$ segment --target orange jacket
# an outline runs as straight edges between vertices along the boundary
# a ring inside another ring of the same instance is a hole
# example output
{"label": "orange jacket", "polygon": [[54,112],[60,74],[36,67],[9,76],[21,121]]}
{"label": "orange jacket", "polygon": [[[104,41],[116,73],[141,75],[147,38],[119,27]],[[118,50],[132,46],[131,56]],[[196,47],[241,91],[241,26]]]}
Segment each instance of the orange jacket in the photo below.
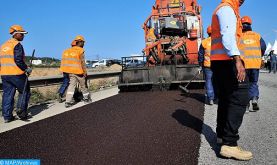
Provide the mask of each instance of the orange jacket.
{"label": "orange jacket", "polygon": [[2,45],[0,51],[0,65],[1,63],[0,74],[3,75],[20,75],[24,74],[24,71],[23,71],[16,65],[14,57],[14,50],[15,46],[20,42],[13,38],[12,38]]}
{"label": "orange jacket", "polygon": [[211,60],[230,60],[231,58],[227,55],[222,42],[222,37],[220,31],[220,26],[219,21],[216,14],[219,9],[224,6],[230,6],[234,11],[237,18],[237,41],[239,49],[240,47],[240,38],[242,34],[242,26],[239,14],[239,4],[238,0],[223,0],[221,4],[217,7],[213,14],[212,19],[212,27],[213,31],[211,37],[212,42],[211,51]]}
{"label": "orange jacket", "polygon": [[204,67],[210,67],[211,65],[210,59],[211,51],[211,37],[209,37],[207,38],[202,41],[202,45],[205,51],[204,60]]}
{"label": "orange jacket", "polygon": [[80,47],[76,46],[73,47],[68,49],[64,51],[63,55],[62,56],[61,64],[60,69],[63,72],[73,74],[86,74],[86,70],[84,64],[84,49]]}
{"label": "orange jacket", "polygon": [[262,61],[261,46],[260,41],[261,37],[259,34],[252,31],[246,31],[248,32],[244,32],[241,39],[241,43],[243,47],[242,59],[244,62],[246,70],[247,69],[260,69]]}
{"label": "orange jacket", "polygon": [[155,35],[155,30],[156,29],[152,28],[150,29],[149,30],[149,31],[147,35],[147,39],[149,42],[153,42],[157,39]]}

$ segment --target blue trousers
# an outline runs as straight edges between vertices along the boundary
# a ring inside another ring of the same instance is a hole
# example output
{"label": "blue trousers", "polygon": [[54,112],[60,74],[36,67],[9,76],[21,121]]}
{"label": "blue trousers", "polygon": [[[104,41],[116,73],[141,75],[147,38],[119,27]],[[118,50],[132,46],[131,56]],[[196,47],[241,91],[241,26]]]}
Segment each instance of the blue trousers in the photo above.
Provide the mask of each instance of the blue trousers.
{"label": "blue trousers", "polygon": [[259,97],[259,88],[258,84],[259,74],[259,69],[248,69],[246,70],[247,74],[247,75],[249,79],[249,96],[252,101],[254,98],[258,99]]}
{"label": "blue trousers", "polygon": [[204,67],[203,69],[206,83],[205,81],[205,84],[206,92],[208,100],[214,100],[215,96],[214,91],[212,80],[213,73],[211,69],[207,67]]}
{"label": "blue trousers", "polygon": [[69,74],[67,73],[63,73],[63,82],[58,92],[60,95],[60,96],[64,96],[64,94],[67,89],[69,85],[70,79],[69,78]]}
{"label": "blue trousers", "polygon": [[[27,113],[28,103],[31,95],[30,92],[30,87],[27,76],[24,74],[22,75],[17,75],[1,76],[2,80],[3,91],[2,106],[2,114],[5,120],[8,120],[12,118],[12,112],[14,108],[14,97],[16,92],[16,88],[18,90],[19,94],[17,105],[17,109],[21,109],[23,113],[27,115]],[[24,89],[25,81],[27,81],[27,85],[24,93]]]}

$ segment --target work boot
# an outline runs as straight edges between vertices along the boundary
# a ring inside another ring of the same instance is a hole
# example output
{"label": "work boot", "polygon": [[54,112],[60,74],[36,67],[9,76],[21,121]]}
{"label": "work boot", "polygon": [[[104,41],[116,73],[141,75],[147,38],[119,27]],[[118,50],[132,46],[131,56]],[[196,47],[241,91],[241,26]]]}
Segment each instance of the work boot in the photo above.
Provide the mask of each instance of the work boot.
{"label": "work boot", "polygon": [[214,101],[213,100],[209,100],[209,105],[214,105]]}
{"label": "work boot", "polygon": [[58,94],[58,102],[60,103],[64,102],[63,101],[61,94]]}
{"label": "work boot", "polygon": [[6,119],[5,118],[4,123],[9,123],[15,120],[16,119],[13,115],[10,119]]}
{"label": "work boot", "polygon": [[24,116],[20,116],[19,119],[23,121],[27,121],[28,122],[31,117],[32,119],[32,116],[28,114]]}
{"label": "work boot", "polygon": [[89,96],[89,98],[87,98],[83,100],[85,104],[88,104],[92,102],[92,100]]}
{"label": "work boot", "polygon": [[20,109],[21,110],[17,109],[16,111],[17,115],[18,116],[20,120],[25,121],[27,121],[30,117],[31,119],[31,117],[27,112]]}
{"label": "work boot", "polygon": [[251,152],[247,151],[245,151],[241,148],[237,146],[230,146],[224,145],[221,147],[220,154],[222,156],[228,158],[233,158],[238,160],[242,160],[246,161],[251,159],[253,158],[253,154]]}
{"label": "work boot", "polygon": [[253,111],[252,109],[251,112],[255,112],[259,110],[258,100],[257,99],[253,99],[252,102],[252,107]]}
{"label": "work boot", "polygon": [[73,106],[75,104],[72,102],[65,102],[65,108],[68,108]]}

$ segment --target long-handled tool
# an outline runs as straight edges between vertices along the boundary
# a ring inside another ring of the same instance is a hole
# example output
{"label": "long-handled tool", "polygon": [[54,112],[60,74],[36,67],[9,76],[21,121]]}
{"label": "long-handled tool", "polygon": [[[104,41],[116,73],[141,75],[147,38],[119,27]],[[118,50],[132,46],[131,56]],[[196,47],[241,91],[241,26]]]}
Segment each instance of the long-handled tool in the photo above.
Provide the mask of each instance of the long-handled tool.
{"label": "long-handled tool", "polygon": [[[21,114],[23,110],[22,106],[23,104],[24,99],[26,99],[25,96],[28,83],[28,79],[29,75],[28,73],[25,81],[23,90],[22,95],[20,102],[20,107],[17,107],[20,109],[17,109],[17,114]],[[29,68],[32,68],[32,62],[34,58],[35,52],[35,48],[32,53],[31,59],[30,62]]]}
{"label": "long-handled tool", "polygon": [[186,86],[179,85],[179,88],[185,93],[190,93],[188,89],[187,88],[192,82],[192,81],[196,79],[196,77],[200,75],[202,71],[202,70],[203,69],[199,70],[189,82],[190,83],[186,84]]}

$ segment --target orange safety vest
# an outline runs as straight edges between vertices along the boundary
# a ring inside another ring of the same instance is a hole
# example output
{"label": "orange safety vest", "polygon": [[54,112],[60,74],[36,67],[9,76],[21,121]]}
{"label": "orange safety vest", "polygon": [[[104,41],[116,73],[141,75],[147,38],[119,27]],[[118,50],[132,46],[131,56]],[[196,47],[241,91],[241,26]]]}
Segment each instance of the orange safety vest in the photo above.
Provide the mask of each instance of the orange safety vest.
{"label": "orange safety vest", "polygon": [[[212,41],[211,48],[211,61],[216,60],[231,60],[231,59],[227,54],[224,48],[224,46],[222,42],[222,36],[220,32],[220,26],[218,18],[216,14],[219,9],[224,6],[230,6],[234,11],[236,15],[237,19],[237,35],[236,35],[238,47],[240,50],[240,38],[242,34],[242,26],[239,14],[239,6],[237,6],[237,10],[234,6],[234,3],[232,6],[233,1],[229,0],[223,0],[223,1],[217,8],[213,14],[212,19],[212,28],[211,43]],[[228,19],[227,17],[226,19]]]}
{"label": "orange safety vest", "polygon": [[207,38],[202,41],[202,45],[205,51],[204,60],[204,67],[211,67],[210,54],[211,56],[211,37],[209,37]]}
{"label": "orange safety vest", "polygon": [[24,71],[23,71],[16,65],[14,57],[14,50],[15,46],[19,44],[20,42],[13,38],[12,38],[2,45],[0,51],[0,66],[1,64],[0,73],[2,75],[20,75],[24,74]]}
{"label": "orange safety vest", "polygon": [[83,66],[82,59],[83,61],[84,50],[83,48],[76,46],[73,47],[68,49],[63,52],[60,69],[61,72],[63,72],[71,74],[84,74],[86,71],[82,68],[84,68]]}
{"label": "orange safety vest", "polygon": [[241,39],[241,43],[243,46],[243,56],[241,56],[243,61],[244,61],[245,67],[247,69],[259,69],[261,68],[262,58],[261,48],[260,41],[261,37],[259,34],[252,31],[246,31],[248,32],[244,32]]}
{"label": "orange safety vest", "polygon": [[147,40],[153,42],[157,39],[155,35],[154,29],[155,30],[154,28],[151,28],[148,33],[147,36]]}

